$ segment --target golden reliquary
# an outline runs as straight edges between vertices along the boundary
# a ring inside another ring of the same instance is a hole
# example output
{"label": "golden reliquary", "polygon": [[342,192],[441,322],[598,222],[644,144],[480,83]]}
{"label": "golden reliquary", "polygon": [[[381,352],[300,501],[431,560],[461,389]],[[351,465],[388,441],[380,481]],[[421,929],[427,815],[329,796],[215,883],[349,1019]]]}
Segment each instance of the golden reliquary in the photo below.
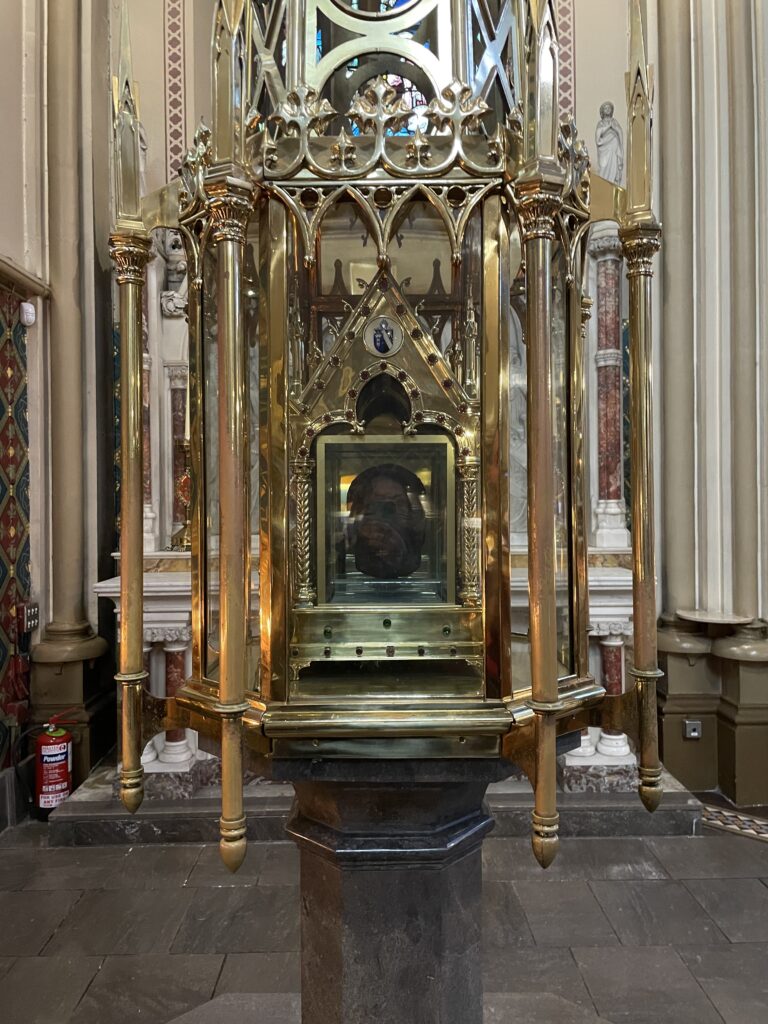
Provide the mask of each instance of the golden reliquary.
{"label": "golden reliquary", "polygon": [[[639,2],[632,0],[627,189],[596,177],[572,121],[558,115],[558,45],[552,0],[217,0],[213,30],[213,125],[199,128],[179,179],[151,197],[138,195],[138,120],[126,25],[114,98],[117,216],[111,244],[119,281],[122,354],[122,618],[119,680],[123,691],[122,794],[132,810],[142,799],[142,745],[159,729],[193,726],[222,752],[222,852],[233,868],[245,854],[241,768],[268,758],[506,758],[520,764],[535,785],[534,850],[545,866],[556,850],[555,760],[558,736],[577,733],[594,718],[631,735],[638,746],[642,799],[651,810],[660,799],[655,710],[656,663],[650,420],[651,264],[661,232],[651,210],[651,75],[646,65]],[[160,225],[183,232],[189,269],[193,674],[175,698],[160,700],[146,693],[142,660],[140,296],[151,231]],[[589,674],[584,451],[584,330],[591,304],[582,287],[590,226],[603,219],[618,223],[630,285],[635,687],[624,696],[608,697]]]}

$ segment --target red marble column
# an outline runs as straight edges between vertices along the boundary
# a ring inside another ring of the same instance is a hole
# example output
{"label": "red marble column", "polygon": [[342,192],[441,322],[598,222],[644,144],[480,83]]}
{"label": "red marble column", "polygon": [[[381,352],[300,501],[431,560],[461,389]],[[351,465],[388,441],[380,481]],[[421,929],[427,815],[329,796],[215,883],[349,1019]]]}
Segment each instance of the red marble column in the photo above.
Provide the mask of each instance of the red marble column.
{"label": "red marble column", "polygon": [[[165,661],[165,697],[173,697],[184,683],[186,676],[186,654],[189,643],[188,639],[183,636],[178,639],[168,640],[164,643]],[[187,763],[192,755],[184,729],[173,729],[165,732],[165,745],[159,757],[160,762],[172,764]]]}
{"label": "red marble column", "polygon": [[597,319],[598,337],[597,370],[599,499],[620,502],[622,494],[622,369],[620,309],[621,259],[606,255],[599,260],[597,269],[598,283]]}
{"label": "red marble column", "polygon": [[[624,644],[624,635],[617,633],[600,637],[601,669],[602,683],[608,695],[619,695],[623,692]],[[597,745],[597,753],[613,756],[626,756],[631,753],[626,736],[620,731],[603,729]]]}
{"label": "red marble column", "polygon": [[598,498],[596,507],[597,531],[596,539],[598,547],[623,548],[629,545],[623,489],[622,421],[623,417],[621,301],[622,271],[621,245],[615,230],[594,237],[590,245],[590,253],[596,261],[596,306],[597,350],[595,356],[597,379],[597,432]]}

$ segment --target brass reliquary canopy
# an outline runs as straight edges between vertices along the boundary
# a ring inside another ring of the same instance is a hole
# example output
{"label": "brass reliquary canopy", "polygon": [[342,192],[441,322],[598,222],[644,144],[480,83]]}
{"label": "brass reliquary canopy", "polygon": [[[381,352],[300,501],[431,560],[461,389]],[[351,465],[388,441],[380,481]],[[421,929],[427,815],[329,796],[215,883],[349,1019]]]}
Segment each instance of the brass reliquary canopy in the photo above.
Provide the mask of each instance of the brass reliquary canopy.
{"label": "brass reliquary canopy", "polygon": [[[645,61],[639,5],[632,0],[633,30],[629,84],[630,176],[627,191],[595,177],[572,120],[559,118],[557,31],[552,0],[217,0],[212,35],[213,124],[199,127],[179,179],[151,198],[138,195],[137,118],[126,32],[115,92],[115,153],[118,211],[112,242],[120,284],[126,438],[141,385],[135,350],[136,309],[150,230],[163,223],[183,232],[190,272],[189,312],[193,673],[174,700],[157,701],[145,694],[140,657],[141,601],[132,491],[142,452],[124,449],[123,581],[133,612],[123,616],[120,679],[124,688],[123,788],[129,803],[140,797],[137,735],[170,722],[189,724],[220,744],[224,763],[224,842],[241,839],[240,749],[250,757],[508,757],[518,761],[536,783],[538,851],[555,848],[554,761],[558,736],[578,734],[605,695],[589,674],[584,445],[584,331],[590,304],[582,285],[589,225],[605,218],[619,223],[630,270],[636,375],[635,423],[645,423],[650,259],[660,234],[650,204],[651,79]],[[645,743],[643,787],[649,803],[656,800],[658,772],[647,697],[655,685],[655,653],[635,641],[638,693],[603,703],[603,711]],[[649,443],[637,427],[632,497],[645,502],[635,562],[643,622],[649,623]]]}

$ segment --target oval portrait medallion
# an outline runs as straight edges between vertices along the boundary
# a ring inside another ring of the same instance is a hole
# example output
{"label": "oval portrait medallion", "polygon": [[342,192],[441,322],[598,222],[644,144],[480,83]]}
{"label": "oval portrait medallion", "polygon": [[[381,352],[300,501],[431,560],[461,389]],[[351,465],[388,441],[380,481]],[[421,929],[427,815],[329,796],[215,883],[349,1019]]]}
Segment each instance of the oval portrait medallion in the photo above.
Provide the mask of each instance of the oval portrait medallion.
{"label": "oval portrait medallion", "polygon": [[404,339],[404,330],[398,321],[392,317],[380,316],[372,319],[365,326],[363,338],[366,349],[374,356],[390,357],[401,349]]}

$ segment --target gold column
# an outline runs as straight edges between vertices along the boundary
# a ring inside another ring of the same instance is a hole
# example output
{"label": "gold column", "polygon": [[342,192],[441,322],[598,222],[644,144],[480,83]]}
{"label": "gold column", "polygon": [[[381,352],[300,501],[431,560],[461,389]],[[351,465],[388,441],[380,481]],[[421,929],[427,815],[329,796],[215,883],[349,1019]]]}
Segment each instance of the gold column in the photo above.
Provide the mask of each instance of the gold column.
{"label": "gold column", "polygon": [[310,507],[311,481],[315,463],[311,458],[296,459],[291,463],[292,477],[296,516],[296,547],[294,569],[295,607],[312,607],[317,599],[317,592],[312,576],[311,541],[312,516]]}
{"label": "gold column", "polygon": [[528,400],[527,411],[528,460],[528,542],[532,707],[536,714],[536,757],[532,844],[536,858],[546,868],[555,857],[558,846],[558,814],[556,806],[556,710],[558,688],[555,555],[556,551],[553,449],[552,366],[552,253],[555,234],[555,219],[561,203],[560,184],[555,182],[550,189],[545,179],[518,185],[519,211],[526,268],[526,323]]}
{"label": "gold column", "polygon": [[629,298],[631,421],[631,455],[634,663],[631,673],[636,679],[636,694],[639,723],[639,791],[647,810],[655,810],[661,799],[656,693],[658,670],[654,520],[652,364],[652,261],[660,246],[661,229],[652,211],[652,120],[653,75],[646,62],[642,14],[639,0],[631,0],[630,69],[627,75],[628,129],[626,212],[619,233],[627,266]]}
{"label": "gold column", "polygon": [[508,470],[510,309],[509,305],[510,249],[507,216],[500,197],[490,196],[483,205],[483,248],[484,312],[482,319],[482,376],[489,385],[482,388],[481,397],[482,426],[480,479],[483,523],[481,592],[485,611],[486,665],[498,665],[498,679],[494,680],[487,672],[489,695],[501,698],[510,696],[513,689],[511,674],[511,563],[509,555],[509,511],[510,500]]}
{"label": "gold column", "polygon": [[222,716],[221,752],[222,774],[221,856],[228,869],[235,871],[243,861],[246,850],[246,825],[243,809],[242,782],[242,715],[247,707],[245,700],[250,592],[250,502],[247,357],[242,299],[242,273],[247,222],[252,208],[252,192],[247,184],[209,183],[207,189],[211,223],[211,237],[217,251],[218,440],[220,520],[219,572],[221,640],[219,694],[219,712]]}
{"label": "gold column", "polygon": [[661,674],[658,668],[654,520],[652,362],[652,259],[660,246],[660,226],[648,224],[622,230],[621,235],[629,284],[631,426],[631,455],[634,663],[630,673],[636,678],[640,739],[639,760],[640,796],[647,810],[655,810],[661,799],[656,698],[657,679]]}
{"label": "gold column", "polygon": [[122,762],[120,774],[121,799],[128,810],[135,813],[143,800],[142,737],[142,692],[147,673],[144,666],[143,635],[143,537],[142,298],[146,264],[150,258],[151,242],[147,236],[114,233],[110,240],[111,256],[116,266],[119,291],[121,353],[121,449],[120,628],[119,671],[115,679],[122,685]]}
{"label": "gold column", "polygon": [[587,327],[591,314],[592,298],[581,296],[573,286],[570,291],[571,301],[571,416],[572,448],[571,463],[573,559],[572,595],[575,619],[574,628],[575,668],[579,677],[584,679],[589,673],[589,595],[587,565],[587,528],[586,519],[587,497],[587,481],[585,447],[586,386],[585,362]]}
{"label": "gold column", "polygon": [[478,496],[480,462],[478,458],[465,457],[459,461],[458,468],[460,484],[461,532],[462,540],[460,554],[461,585],[459,592],[459,601],[467,607],[477,607],[480,603],[480,579],[478,559],[479,555],[480,527]]}

